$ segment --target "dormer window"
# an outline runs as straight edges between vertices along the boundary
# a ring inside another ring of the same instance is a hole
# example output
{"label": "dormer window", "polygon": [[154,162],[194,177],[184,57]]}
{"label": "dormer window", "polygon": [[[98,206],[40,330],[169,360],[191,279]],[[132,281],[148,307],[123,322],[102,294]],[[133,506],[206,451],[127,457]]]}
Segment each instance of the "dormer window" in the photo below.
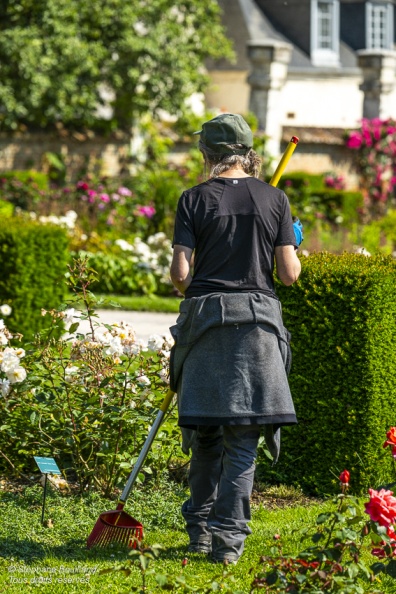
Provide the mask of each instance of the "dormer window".
{"label": "dormer window", "polygon": [[393,45],[393,4],[386,2],[367,2],[366,7],[366,45],[367,49],[392,49]]}
{"label": "dormer window", "polygon": [[339,0],[311,0],[311,59],[314,66],[339,66]]}

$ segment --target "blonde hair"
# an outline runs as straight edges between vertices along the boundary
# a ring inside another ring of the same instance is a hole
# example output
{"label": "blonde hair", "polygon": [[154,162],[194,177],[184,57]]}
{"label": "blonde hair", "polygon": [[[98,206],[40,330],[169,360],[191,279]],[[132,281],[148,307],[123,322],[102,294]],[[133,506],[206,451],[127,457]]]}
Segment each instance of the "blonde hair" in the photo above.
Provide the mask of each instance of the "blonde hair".
{"label": "blonde hair", "polygon": [[[209,171],[208,177],[213,178],[218,176],[222,173],[229,170],[237,165],[242,168],[245,173],[254,177],[259,177],[262,164],[262,160],[256,152],[252,149],[247,149],[246,155],[224,153],[220,154],[215,153],[207,147],[201,142],[199,142],[199,147],[204,157],[205,165],[205,174],[207,174],[207,168]],[[228,148],[238,150],[243,149],[242,145],[236,144],[238,145],[227,145]]]}

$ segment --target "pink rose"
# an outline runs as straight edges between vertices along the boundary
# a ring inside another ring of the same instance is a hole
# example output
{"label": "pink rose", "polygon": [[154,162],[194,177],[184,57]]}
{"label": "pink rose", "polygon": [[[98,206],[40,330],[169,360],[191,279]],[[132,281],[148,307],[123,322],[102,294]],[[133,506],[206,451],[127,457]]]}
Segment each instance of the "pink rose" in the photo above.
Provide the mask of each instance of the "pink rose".
{"label": "pink rose", "polygon": [[79,181],[78,183],[77,181],[77,188],[82,190],[85,191],[89,189],[89,186],[87,182],[83,181]]}
{"label": "pink rose", "polygon": [[130,196],[132,195],[132,191],[125,187],[120,187],[119,189],[118,187],[117,193],[122,196]]}
{"label": "pink rose", "polygon": [[148,218],[152,218],[156,212],[155,208],[151,206],[141,206],[137,208],[138,214],[139,214]]}
{"label": "pink rose", "polygon": [[369,489],[370,501],[364,504],[365,506],[365,512],[369,515],[371,520],[378,523],[381,526],[388,527],[396,521],[396,499],[393,495],[393,492],[388,490],[382,489],[379,492],[373,489]]}
{"label": "pink rose", "polygon": [[358,149],[361,147],[362,143],[362,138],[358,132],[352,132],[349,136],[347,141],[346,144],[348,148],[354,149]]}

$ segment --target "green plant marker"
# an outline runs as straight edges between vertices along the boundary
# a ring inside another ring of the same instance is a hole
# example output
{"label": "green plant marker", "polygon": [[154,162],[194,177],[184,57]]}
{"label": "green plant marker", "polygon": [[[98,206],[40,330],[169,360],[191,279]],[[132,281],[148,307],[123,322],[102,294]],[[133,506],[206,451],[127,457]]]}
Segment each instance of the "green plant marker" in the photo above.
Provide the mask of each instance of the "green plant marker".
{"label": "green plant marker", "polygon": [[47,457],[39,457],[33,456],[40,470],[45,476],[44,490],[43,499],[42,511],[41,522],[43,525],[44,521],[45,503],[46,499],[47,483],[48,475],[49,473],[53,474],[57,474],[61,475],[61,472],[58,467],[54,459]]}

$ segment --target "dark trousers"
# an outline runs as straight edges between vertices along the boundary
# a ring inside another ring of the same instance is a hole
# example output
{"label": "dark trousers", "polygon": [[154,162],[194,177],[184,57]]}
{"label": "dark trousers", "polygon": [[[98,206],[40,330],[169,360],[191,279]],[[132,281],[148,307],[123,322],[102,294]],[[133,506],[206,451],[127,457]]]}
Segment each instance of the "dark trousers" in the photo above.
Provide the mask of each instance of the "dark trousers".
{"label": "dark trousers", "polygon": [[251,518],[250,507],[250,497],[252,492],[257,448],[261,428],[256,425],[234,426],[199,426],[193,443],[189,477],[190,497],[182,506],[182,512],[186,522],[191,545],[199,545],[202,550],[212,551],[212,557],[218,561],[228,560],[236,562],[242,554],[246,537],[251,533],[248,523]]}

